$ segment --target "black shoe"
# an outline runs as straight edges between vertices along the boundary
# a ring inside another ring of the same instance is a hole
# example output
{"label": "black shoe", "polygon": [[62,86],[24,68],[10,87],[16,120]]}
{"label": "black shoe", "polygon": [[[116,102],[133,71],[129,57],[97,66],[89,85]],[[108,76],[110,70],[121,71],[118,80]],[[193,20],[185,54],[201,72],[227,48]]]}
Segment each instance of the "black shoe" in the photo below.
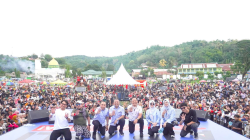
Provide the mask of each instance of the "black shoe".
{"label": "black shoe", "polygon": [[124,136],[124,133],[121,131],[119,131],[119,134],[123,136]]}
{"label": "black shoe", "polygon": [[140,133],[140,137],[143,137],[143,133]]}
{"label": "black shoe", "polygon": [[116,133],[117,132],[112,132],[114,133],[110,134],[110,136],[114,136]]}
{"label": "black shoe", "polygon": [[93,133],[92,136],[93,139],[96,139],[96,134]]}
{"label": "black shoe", "polygon": [[198,133],[194,133],[194,138],[198,138]]}
{"label": "black shoe", "polygon": [[193,131],[190,131],[190,135],[193,135]]}

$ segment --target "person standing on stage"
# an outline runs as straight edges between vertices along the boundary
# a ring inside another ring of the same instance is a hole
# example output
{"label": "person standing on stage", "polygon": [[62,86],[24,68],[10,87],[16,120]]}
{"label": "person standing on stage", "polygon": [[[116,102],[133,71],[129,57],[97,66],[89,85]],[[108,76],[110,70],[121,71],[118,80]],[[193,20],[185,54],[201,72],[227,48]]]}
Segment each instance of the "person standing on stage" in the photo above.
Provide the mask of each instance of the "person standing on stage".
{"label": "person standing on stage", "polygon": [[[191,109],[188,109],[187,105],[186,103],[182,103],[181,102],[180,107],[182,111],[182,113],[180,115],[180,120],[181,118],[180,125],[182,125],[184,121],[184,124],[184,125],[181,131],[180,135],[181,137],[185,137],[188,133],[192,134],[194,132],[194,137],[197,138],[198,136],[198,127],[200,124],[200,123],[197,118],[196,113],[196,111]],[[193,131],[191,131],[192,129]]]}
{"label": "person standing on stage", "polygon": [[175,134],[173,130],[174,124],[173,126],[173,121],[176,121],[175,116],[175,109],[169,104],[169,100],[168,99],[164,99],[163,102],[163,107],[161,109],[161,114],[163,122],[163,126],[162,127],[164,128],[163,133],[164,135],[168,135],[168,133],[171,137],[172,138],[176,137],[175,136]]}
{"label": "person standing on stage", "polygon": [[[84,106],[83,108],[84,103],[83,105],[82,101],[77,101],[76,104],[76,109],[73,110],[71,114],[72,118],[73,116],[74,129],[76,133],[76,139],[80,139],[82,134],[82,138],[90,138],[91,134],[90,133],[90,118],[88,112],[88,110],[87,112]],[[88,127],[86,121],[86,119],[88,122]]]}
{"label": "person standing on stage", "polygon": [[125,113],[124,108],[119,105],[119,101],[120,100],[116,99],[114,101],[114,106],[110,107],[109,114],[110,118],[111,116],[111,121],[109,129],[109,133],[110,135],[114,135],[116,130],[117,130],[117,126],[120,125],[119,133],[123,136],[124,135],[123,130],[123,129],[125,122],[124,117]]}
{"label": "person standing on stage", "polygon": [[[106,102],[102,101],[100,107],[96,108],[95,112],[95,116],[94,116],[92,124],[94,125],[94,128],[92,138],[95,139],[96,139],[96,133],[97,129],[99,130],[103,138],[105,135],[105,128],[107,132],[108,128],[109,122],[109,112],[107,108],[106,107]],[[106,120],[106,128],[105,125],[105,118]]]}
{"label": "person standing on stage", "polygon": [[132,101],[132,105],[129,105],[128,108],[129,112],[128,110],[129,126],[129,131],[130,133],[134,133],[135,129],[135,124],[138,123],[139,123],[140,127],[140,137],[143,137],[144,119],[143,121],[142,114],[142,108],[136,104],[138,104],[138,102],[136,98],[133,98]]}
{"label": "person standing on stage", "polygon": [[55,122],[53,131],[50,136],[50,140],[55,140],[62,135],[64,136],[65,140],[71,140],[72,137],[71,134],[69,127],[70,117],[69,119],[70,111],[66,110],[66,108],[68,105],[68,104],[67,100],[62,100],[61,102],[60,109],[58,109],[52,108],[51,113],[49,117],[52,118],[54,118]]}
{"label": "person standing on stage", "polygon": [[148,133],[150,136],[154,136],[155,133],[158,133],[158,131],[160,127],[161,116],[159,110],[155,107],[155,103],[154,100],[150,100],[152,101],[149,101],[149,108],[146,112],[146,120],[148,121],[148,125],[149,129],[148,128]]}

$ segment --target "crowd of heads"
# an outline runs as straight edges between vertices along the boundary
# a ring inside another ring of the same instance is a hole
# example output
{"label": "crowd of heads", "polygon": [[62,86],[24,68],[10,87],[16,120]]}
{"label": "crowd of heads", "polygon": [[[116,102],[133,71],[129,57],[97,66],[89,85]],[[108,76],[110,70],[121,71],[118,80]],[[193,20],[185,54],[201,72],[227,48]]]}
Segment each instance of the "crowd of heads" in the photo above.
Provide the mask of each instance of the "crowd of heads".
{"label": "crowd of heads", "polygon": [[[125,115],[128,114],[127,106],[130,104],[135,105],[140,105],[143,109],[143,114],[145,114],[146,110],[150,108],[150,101],[153,101],[154,107],[159,109],[164,105],[170,105],[177,109],[182,109],[181,104],[186,103],[188,109],[201,110],[208,111],[212,120],[217,121],[224,118],[228,124],[233,119],[238,118],[243,121],[249,121],[250,110],[250,97],[249,93],[250,89],[250,84],[245,82],[237,82],[239,83],[229,82],[203,83],[190,84],[183,82],[181,83],[153,82],[144,88],[132,86],[122,86],[125,96],[128,101],[120,102],[114,99],[118,99],[119,89],[121,86],[105,86],[100,80],[93,80],[89,81],[86,80],[78,82],[77,80],[76,84],[86,87],[86,91],[82,92],[75,91],[75,87],[69,87],[53,85],[34,85],[36,84],[26,85],[8,86],[0,85],[0,124],[3,128],[5,132],[10,131],[26,123],[27,123],[27,115],[29,111],[41,110],[46,109],[51,110],[51,108],[60,106],[69,109],[80,107],[85,107],[89,114],[91,119],[94,117],[94,112],[97,107],[108,108],[113,105],[118,106],[119,104],[123,106],[125,110]],[[167,102],[162,101],[167,98]],[[78,101],[81,101],[78,106]]]}

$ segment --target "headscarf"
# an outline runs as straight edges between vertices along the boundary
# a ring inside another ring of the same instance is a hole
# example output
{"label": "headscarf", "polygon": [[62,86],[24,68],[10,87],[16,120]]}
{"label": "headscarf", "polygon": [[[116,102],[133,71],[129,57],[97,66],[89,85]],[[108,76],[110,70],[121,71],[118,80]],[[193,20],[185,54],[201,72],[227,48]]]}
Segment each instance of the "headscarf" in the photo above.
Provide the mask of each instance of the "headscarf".
{"label": "headscarf", "polygon": [[[151,114],[155,114],[154,113],[156,110],[155,105],[155,101],[154,100],[150,100],[149,102],[149,110]],[[154,103],[154,106],[152,108],[150,104],[153,103]]]}

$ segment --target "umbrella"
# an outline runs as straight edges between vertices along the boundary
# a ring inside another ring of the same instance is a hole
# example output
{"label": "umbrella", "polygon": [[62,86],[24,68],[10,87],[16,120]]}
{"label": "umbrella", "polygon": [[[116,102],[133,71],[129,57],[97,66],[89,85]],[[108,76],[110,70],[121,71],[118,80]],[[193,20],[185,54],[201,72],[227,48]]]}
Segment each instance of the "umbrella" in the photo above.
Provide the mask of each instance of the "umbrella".
{"label": "umbrella", "polygon": [[234,80],[231,81],[233,82],[238,82],[239,80],[238,79],[234,79]]}
{"label": "umbrella", "polygon": [[208,81],[202,80],[198,82],[200,82],[201,83],[206,82]]}
{"label": "umbrella", "polygon": [[24,79],[24,80],[18,82],[21,83],[32,83],[36,82],[28,79]]}
{"label": "umbrella", "polygon": [[45,85],[50,83],[48,82],[44,81],[39,84],[41,84]]}
{"label": "umbrella", "polygon": [[6,86],[7,84],[7,86],[11,86],[15,84],[12,82],[7,82]]}
{"label": "umbrella", "polygon": [[56,80],[58,81],[51,82],[51,84],[57,84],[62,85],[66,85],[67,83],[60,80]]}

